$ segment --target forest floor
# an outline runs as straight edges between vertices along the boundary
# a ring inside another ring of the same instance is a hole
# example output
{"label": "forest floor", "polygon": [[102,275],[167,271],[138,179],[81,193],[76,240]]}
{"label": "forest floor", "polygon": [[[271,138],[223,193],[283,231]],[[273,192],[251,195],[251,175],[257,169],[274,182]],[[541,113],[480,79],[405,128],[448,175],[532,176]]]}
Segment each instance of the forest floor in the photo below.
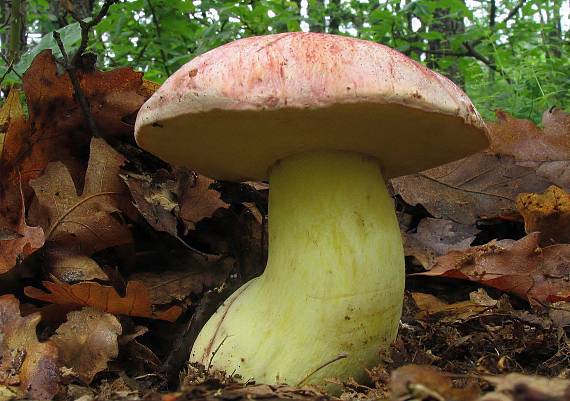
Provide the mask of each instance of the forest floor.
{"label": "forest floor", "polygon": [[[126,67],[103,73],[87,66],[74,72],[81,89],[77,89],[47,51],[39,54],[23,78],[23,94],[14,88],[0,112],[0,137],[3,141],[0,168],[0,295],[0,400],[23,398],[42,400],[142,399],[168,401],[188,399],[334,399],[317,388],[245,384],[214,371],[187,365],[189,347],[207,318],[234,289],[263,271],[267,246],[266,223],[268,187],[264,182],[233,183],[217,182],[187,169],[175,169],[137,147],[132,137],[136,112],[157,87]],[[381,364],[369,371],[369,381],[338,383],[341,399],[549,401],[570,400],[570,194],[570,115],[554,107],[545,111],[541,126],[497,111],[497,120],[489,123],[491,145],[487,150],[448,165],[390,181],[406,251],[407,278],[405,304],[398,337]]]}

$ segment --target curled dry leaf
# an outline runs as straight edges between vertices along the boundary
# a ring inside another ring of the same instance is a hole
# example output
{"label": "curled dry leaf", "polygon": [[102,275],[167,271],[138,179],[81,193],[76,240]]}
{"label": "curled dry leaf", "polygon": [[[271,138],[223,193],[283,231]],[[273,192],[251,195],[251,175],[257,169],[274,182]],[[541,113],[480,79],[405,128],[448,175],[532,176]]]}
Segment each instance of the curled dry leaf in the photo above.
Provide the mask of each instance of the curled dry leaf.
{"label": "curled dry leaf", "polygon": [[20,186],[20,199],[18,207],[17,220],[13,222],[4,220],[0,215],[1,229],[3,233],[2,238],[0,238],[0,274],[6,273],[21,260],[43,246],[44,242],[44,232],[41,227],[31,227],[26,224],[25,217],[25,208],[22,190]]}
{"label": "curled dry leaf", "polygon": [[491,306],[478,303],[472,300],[463,301],[449,304],[430,294],[420,293],[411,293],[412,297],[419,311],[416,315],[416,319],[425,320],[430,316],[437,319],[442,323],[453,323],[467,320],[475,316],[479,315],[488,310]]}
{"label": "curled dry leaf", "polygon": [[66,367],[71,368],[76,375],[86,384],[90,384],[96,374],[102,371],[107,367],[107,362],[118,356],[118,337],[122,332],[121,325],[115,316],[92,308],[84,308],[79,311],[72,311],[67,316],[67,321],[61,325],[50,339],[58,346],[61,361]]}
{"label": "curled dry leaf", "polygon": [[[41,228],[27,226],[25,219],[25,206],[21,182],[20,172],[16,170],[13,180],[10,195],[4,193],[0,185],[0,202],[5,201],[0,208],[0,274],[7,272],[21,260],[41,247],[44,242],[44,236]],[[2,148],[5,133],[14,121],[14,126],[23,120],[23,109],[20,103],[18,89],[12,89],[0,111],[0,171],[4,172],[0,176],[0,183],[6,173],[1,162]]]}
{"label": "curled dry leaf", "polygon": [[12,88],[9,92],[7,97],[4,103],[0,109],[0,155],[2,151],[5,133],[10,125],[11,120],[16,119],[21,119],[23,116],[23,109],[19,99],[20,93],[16,88]]}
{"label": "curled dry leaf", "polygon": [[125,296],[121,297],[113,287],[103,285],[93,282],[84,282],[71,285],[61,282],[52,282],[44,281],[43,285],[50,292],[48,293],[34,287],[25,287],[24,291],[26,295],[32,298],[47,302],[63,305],[89,306],[108,313],[149,318],[174,322],[182,312],[182,308],[178,306],[173,306],[163,311],[153,311],[149,290],[143,283],[136,281],[128,281]]}
{"label": "curled dry leaf", "polygon": [[197,264],[184,271],[165,271],[158,273],[153,273],[147,272],[134,274],[131,279],[142,282],[150,292],[153,304],[166,304],[176,301],[181,301],[193,294],[199,294],[203,292],[205,288],[211,288],[221,284],[225,279],[233,267],[235,260],[230,257],[224,257],[209,255],[207,261],[203,258],[195,258]]}
{"label": "curled dry leaf", "polygon": [[525,193],[519,195],[516,204],[517,208],[524,218],[525,224],[525,229],[527,233],[537,231],[541,231],[541,240],[544,244],[549,243],[570,243],[570,195],[560,188],[555,186],[551,186],[543,194]]}
{"label": "curled dry leaf", "polygon": [[570,245],[562,244],[541,248],[539,244],[540,233],[532,233],[518,241],[505,240],[471,248],[465,251],[453,251],[443,256],[439,257],[436,263],[430,271],[415,274],[429,276],[439,276],[469,280],[493,287],[505,292],[511,293],[530,301],[549,302],[565,300],[570,300],[570,282],[567,278],[570,273]]}
{"label": "curled dry leaf", "polygon": [[400,195],[409,204],[413,205],[420,204],[426,208],[431,215],[437,218],[446,219],[465,225],[473,225],[479,219],[515,214],[516,212],[514,205],[516,197],[520,192],[540,192],[547,188],[551,183],[548,179],[538,176],[532,168],[518,165],[512,157],[504,156],[499,157],[488,153],[479,153],[466,158],[416,174],[397,178],[392,180],[395,193]]}
{"label": "curled dry leaf", "polygon": [[181,168],[176,171],[176,180],[170,179],[164,175],[162,171],[153,176],[130,173],[123,174],[121,177],[129,188],[132,197],[135,202],[135,206],[148,223],[156,230],[167,233],[180,241],[184,246],[189,247],[178,234],[178,224],[181,219],[186,231],[193,229],[198,222],[213,215],[216,210],[230,206],[220,199],[220,193],[209,186],[215,181],[185,169]]}
{"label": "curled dry leaf", "polygon": [[493,392],[486,394],[477,401],[529,400],[530,401],[564,401],[570,399],[570,380],[566,380],[559,378],[550,378],[539,376],[532,376],[516,373],[512,373],[504,376],[487,376],[483,378],[488,381],[495,387]]}
{"label": "curled dry leaf", "polygon": [[180,205],[179,216],[184,223],[187,230],[193,230],[196,224],[205,218],[212,216],[216,210],[230,206],[220,198],[220,193],[210,187],[215,181],[202,175],[181,168],[176,172],[178,187],[178,194]]}
{"label": "curled dry leaf", "polygon": [[513,118],[500,110],[497,114],[497,121],[489,124],[491,144],[489,150],[424,172],[391,180],[396,194],[400,195],[410,205],[422,204],[433,217],[448,219],[463,224],[474,224],[478,219],[516,214],[514,203],[517,195],[522,192],[542,192],[553,183],[570,191],[570,134],[560,132],[568,124],[560,122],[568,120],[568,115],[560,111],[554,113],[550,111],[545,112],[545,127],[543,131],[530,121]]}
{"label": "curled dry leaf", "polygon": [[490,149],[494,154],[514,156],[517,161],[532,161],[541,162],[561,160],[570,160],[570,136],[567,135],[568,131],[562,132],[568,128],[564,121],[568,115],[560,110],[555,110],[545,112],[543,116],[544,130],[536,126],[531,120],[517,119],[502,111],[497,111],[497,121],[489,124],[491,132],[491,140]]}
{"label": "curled dry leaf", "polygon": [[177,222],[175,211],[179,206],[173,191],[173,181],[164,180],[145,175],[130,173],[119,175],[128,187],[136,207],[144,218],[155,230],[168,233],[174,237],[178,238]]}
{"label": "curled dry leaf", "polygon": [[[75,265],[72,259],[90,256],[96,252],[107,248],[132,243],[132,238],[129,230],[116,215],[122,207],[122,199],[126,194],[126,189],[118,176],[119,170],[125,159],[101,138],[94,138],[91,143],[89,163],[87,168],[83,190],[80,196],[69,171],[62,162],[50,163],[41,177],[30,181],[38,200],[32,212],[44,229],[48,243],[47,252],[51,260],[56,262],[57,269],[51,273],[57,273],[59,278],[63,280],[66,276],[83,277],[87,275],[76,271],[87,264]],[[63,270],[67,266],[71,267],[71,271]],[[99,276],[105,277],[104,273],[98,272]]]}
{"label": "curled dry leaf", "polygon": [[428,218],[421,220],[417,228],[416,232],[405,232],[403,233],[405,255],[414,257],[423,267],[427,269],[431,268],[436,261],[437,257],[441,256],[453,250],[458,251],[468,249],[473,241],[478,231],[475,227],[468,225],[464,225],[447,220]]}
{"label": "curled dry leaf", "polygon": [[41,318],[39,312],[24,317],[20,316],[18,299],[11,295],[2,295],[0,301],[0,384],[15,386],[19,386],[29,399],[50,400],[59,390],[60,373],[57,365],[58,349],[52,341],[39,342],[36,335],[36,327]]}
{"label": "curled dry leaf", "polygon": [[391,377],[391,400],[397,401],[405,399],[408,400],[429,400],[450,401],[454,400],[467,401],[476,400],[479,394],[479,390],[478,386],[472,383],[464,388],[456,388],[451,379],[434,367],[423,365],[407,365],[399,368],[392,372]]}

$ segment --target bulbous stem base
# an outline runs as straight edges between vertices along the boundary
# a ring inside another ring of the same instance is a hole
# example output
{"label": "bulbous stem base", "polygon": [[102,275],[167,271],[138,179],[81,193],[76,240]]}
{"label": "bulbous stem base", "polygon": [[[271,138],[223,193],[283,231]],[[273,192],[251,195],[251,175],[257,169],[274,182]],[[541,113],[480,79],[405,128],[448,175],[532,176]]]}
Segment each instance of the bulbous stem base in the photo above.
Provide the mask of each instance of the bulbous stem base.
{"label": "bulbous stem base", "polygon": [[270,175],[269,226],[269,260],[263,275],[245,284],[222,305],[203,328],[192,349],[191,360],[262,383],[286,383],[290,384],[321,383],[328,377],[363,377],[365,368],[377,363],[382,349],[386,349],[395,337],[401,312],[404,286],[404,258],[400,233],[391,198],[387,192],[377,160],[358,154],[334,151],[325,151],[300,154],[286,158],[273,166]]}

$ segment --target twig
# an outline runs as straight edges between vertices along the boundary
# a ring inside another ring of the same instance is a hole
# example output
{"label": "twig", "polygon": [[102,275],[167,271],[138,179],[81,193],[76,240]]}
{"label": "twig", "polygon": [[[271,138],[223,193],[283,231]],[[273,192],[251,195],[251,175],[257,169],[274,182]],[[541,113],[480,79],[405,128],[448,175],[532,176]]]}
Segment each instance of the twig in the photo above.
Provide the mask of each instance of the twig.
{"label": "twig", "polygon": [[81,30],[81,42],[79,47],[72,59],[72,64],[75,66],[79,66],[81,56],[87,48],[89,41],[89,34],[90,30],[100,22],[105,17],[109,10],[110,6],[118,2],[118,0],[105,0],[105,1],[100,10],[99,13],[88,22],[87,22],[77,15],[73,10],[69,9],[67,10],[75,21],[79,23]]}
{"label": "twig", "polygon": [[226,340],[230,337],[227,334],[216,348],[212,354],[209,360],[208,365],[206,369],[206,372],[210,372],[209,371],[212,366],[212,363],[214,358],[221,348]]}
{"label": "twig", "polygon": [[463,46],[467,49],[468,55],[484,63],[491,69],[499,73],[508,82],[506,83],[512,84],[512,80],[508,77],[502,68],[498,68],[496,64],[478,52],[471,43],[467,42],[463,42]]}
{"label": "twig", "polygon": [[6,26],[10,24],[11,16],[11,10],[8,10],[8,13],[5,21],[0,25],[0,29],[2,29],[6,27]]}
{"label": "twig", "polygon": [[6,76],[12,71],[14,71],[19,78],[21,79],[21,78],[18,73],[14,70],[13,65],[14,64],[13,61],[9,62],[9,63],[6,61],[8,65],[8,67],[7,69],[0,79],[0,85],[1,85]]}
{"label": "twig", "polygon": [[312,371],[299,382],[299,383],[295,386],[300,387],[306,383],[313,375],[327,366],[337,361],[344,359],[348,357],[348,354],[343,352],[339,354],[333,358],[331,360],[327,361]]}
{"label": "twig", "polygon": [[72,10],[68,10],[73,19],[79,23],[81,30],[81,42],[79,47],[73,56],[71,60],[66,51],[59,33],[55,30],[53,36],[62,54],[63,60],[62,65],[68,74],[74,90],[75,97],[80,106],[83,115],[88,125],[89,129],[94,137],[99,137],[98,128],[92,115],[90,105],[88,100],[81,89],[81,85],[77,76],[76,70],[80,65],[82,55],[88,46],[90,30],[99,23],[108,12],[111,5],[119,0],[105,0],[98,14],[88,22],[82,19]]}
{"label": "twig", "polygon": [[[526,0],[519,0],[519,1],[511,10],[507,16],[498,22],[499,26],[500,25],[504,24],[513,18],[519,10],[524,4]],[[483,36],[471,42],[471,46],[476,46],[482,42],[486,37]],[[491,28],[494,29],[494,27],[498,24],[494,24]]]}
{"label": "twig", "polygon": [[[151,2],[151,0],[147,0],[148,5],[151,12],[153,24],[155,25],[156,34],[159,40],[160,43],[161,41],[161,31],[159,23],[159,21],[156,15],[155,10]],[[166,55],[161,45],[159,51],[160,53],[164,70],[167,76],[170,76],[170,71],[167,64]]]}
{"label": "twig", "polygon": [[99,133],[94,119],[91,113],[89,102],[83,92],[78,78],[77,78],[75,65],[71,63],[68,56],[58,31],[54,31],[53,36],[62,54],[63,60],[62,64],[69,76],[74,90],[75,97],[80,106],[81,110],[91,132],[94,137],[99,137]]}

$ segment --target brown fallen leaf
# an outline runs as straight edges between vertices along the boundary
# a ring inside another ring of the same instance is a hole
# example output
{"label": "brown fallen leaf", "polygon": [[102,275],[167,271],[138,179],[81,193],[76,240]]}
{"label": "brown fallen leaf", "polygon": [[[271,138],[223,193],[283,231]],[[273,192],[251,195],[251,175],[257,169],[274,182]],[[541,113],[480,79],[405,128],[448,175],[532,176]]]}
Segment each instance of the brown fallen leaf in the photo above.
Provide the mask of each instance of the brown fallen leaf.
{"label": "brown fallen leaf", "polygon": [[542,192],[553,183],[549,180],[536,174],[533,168],[518,165],[512,156],[498,156],[486,153],[479,153],[466,158],[416,174],[397,178],[392,180],[395,193],[400,195],[410,205],[422,204],[433,217],[450,220],[454,222],[466,225],[474,225],[478,219],[516,214],[515,201],[517,195],[521,192]]}
{"label": "brown fallen leaf", "polygon": [[463,388],[456,388],[451,379],[434,367],[423,365],[407,365],[399,368],[392,372],[391,377],[391,400],[397,401],[406,400],[427,400],[450,401],[458,400],[463,401],[469,401],[477,399],[479,395],[479,387],[473,382]]}
{"label": "brown fallen leaf", "polygon": [[44,232],[41,227],[31,227],[26,224],[25,217],[25,208],[23,194],[20,186],[20,200],[17,213],[18,217],[15,222],[5,221],[1,222],[2,218],[0,216],[0,228],[2,235],[0,238],[0,274],[6,273],[21,260],[43,246],[44,242]]}
{"label": "brown fallen leaf", "polygon": [[512,156],[519,161],[534,161],[541,162],[559,160],[570,160],[570,138],[567,134],[567,128],[562,120],[566,120],[567,116],[562,110],[548,110],[543,115],[543,121],[545,128],[541,129],[529,120],[515,118],[502,111],[497,111],[497,121],[489,124],[491,141],[490,149],[493,153]]}
{"label": "brown fallen leaf", "polygon": [[553,245],[541,248],[539,244],[540,238],[540,233],[532,233],[518,241],[506,240],[491,243],[481,246],[473,247],[464,251],[453,251],[443,256],[439,257],[436,263],[430,271],[413,274],[428,276],[440,276],[468,280],[481,283],[532,301],[547,302],[570,300],[570,282],[567,278],[570,273],[570,245],[566,244]]}
{"label": "brown fallen leaf", "polygon": [[425,320],[430,317],[436,318],[440,323],[453,323],[467,320],[473,317],[481,314],[493,306],[478,303],[473,300],[462,301],[449,304],[430,294],[420,293],[413,292],[411,295],[419,311],[416,315],[416,319]]}
{"label": "brown fallen leaf", "polygon": [[135,203],[135,206],[144,218],[155,230],[167,233],[178,239],[176,211],[179,207],[174,191],[174,180],[168,180],[162,176],[159,178],[146,175],[132,173],[120,174],[120,176],[127,186]]}
{"label": "brown fallen leaf", "polygon": [[72,369],[76,376],[80,378],[85,384],[90,384],[96,374],[107,368],[107,362],[118,356],[118,337],[122,332],[122,326],[114,315],[91,308],[84,308],[79,311],[73,311],[68,314],[67,322],[61,325],[50,339],[58,346],[61,361],[65,366]]}
{"label": "brown fallen leaf", "polygon": [[[32,209],[31,214],[45,230],[47,253],[52,260],[56,260],[58,269],[53,271],[52,274],[58,273],[58,278],[63,279],[67,276],[86,277],[84,273],[73,271],[81,269],[86,264],[74,265],[73,258],[84,258],[106,248],[132,243],[131,233],[127,227],[117,216],[123,205],[126,195],[126,188],[118,176],[119,170],[125,159],[101,138],[94,138],[91,143],[89,163],[86,171],[84,187],[79,195],[69,170],[60,162],[50,163],[41,177],[30,181],[30,185],[34,189],[38,202]],[[62,271],[67,265],[72,271]],[[78,252],[73,255],[72,250]]]}
{"label": "brown fallen leaf", "polygon": [[[65,164],[74,180],[80,183],[83,173],[82,162],[89,151],[89,145],[91,136],[80,108],[76,102],[73,90],[67,74],[59,73],[57,64],[48,49],[37,56],[23,77],[23,89],[26,96],[29,118],[20,117],[11,119],[5,136],[0,161],[0,228],[18,222],[21,216],[13,211],[19,210],[21,183],[25,199],[29,199],[31,192],[28,182],[41,174],[49,162],[59,161]],[[131,136],[136,112],[148,97],[153,88],[142,80],[142,73],[136,72],[129,68],[122,68],[116,70],[104,72],[93,70],[86,71],[78,70],[77,75],[81,83],[82,89],[91,106],[91,111],[98,125],[105,128],[101,133],[105,135],[124,135]]]}
{"label": "brown fallen leaf", "polygon": [[469,248],[479,230],[472,226],[468,225],[464,225],[447,220],[429,218],[425,218],[420,221],[415,232],[403,232],[404,245],[405,255],[414,257],[424,268],[429,269],[436,261],[437,257],[441,256],[453,250],[457,251],[464,250]]}
{"label": "brown fallen leaf", "polygon": [[559,121],[568,117],[563,112],[549,113],[553,115],[546,118],[544,131],[540,129],[532,121],[516,119],[499,110],[497,114],[497,121],[489,124],[491,145],[488,150],[448,164],[416,174],[403,177],[392,180],[395,193],[400,195],[410,205],[422,204],[432,216],[472,226],[478,219],[517,214],[514,204],[517,195],[522,192],[542,192],[554,184],[570,191],[570,135],[561,135]]}
{"label": "brown fallen leaf", "polygon": [[513,373],[503,376],[485,376],[484,379],[489,382],[495,387],[493,392],[486,394],[476,401],[521,401],[525,400],[532,401],[566,401],[570,399],[570,380],[558,378],[525,375],[517,373]]}
{"label": "brown fallen leaf", "polygon": [[163,311],[153,311],[149,290],[143,283],[136,281],[128,281],[125,296],[121,297],[113,287],[103,285],[93,282],[83,282],[71,285],[61,282],[54,282],[44,281],[43,285],[50,292],[46,292],[31,286],[25,287],[24,292],[29,297],[46,302],[65,305],[89,306],[108,313],[149,318],[174,322],[183,311],[181,307],[175,305]]}
{"label": "brown fallen leaf", "polygon": [[36,335],[36,328],[41,318],[39,312],[24,317],[20,316],[18,300],[12,295],[2,295],[0,301],[0,384],[16,386],[18,385],[30,399],[49,400],[59,392],[60,373],[57,365],[58,353],[56,345],[51,341],[40,343]]}
{"label": "brown fallen leaf", "polygon": [[159,273],[144,272],[132,274],[131,279],[142,282],[151,294],[151,299],[153,304],[168,304],[174,301],[181,301],[193,294],[201,294],[205,288],[211,288],[221,284],[226,278],[233,267],[235,260],[230,257],[224,257],[209,255],[207,261],[200,257],[195,258],[196,263],[188,269],[183,271],[163,271]]}
{"label": "brown fallen leaf", "polygon": [[6,99],[4,103],[0,109],[0,155],[1,155],[3,146],[4,138],[6,132],[12,119],[20,119],[24,116],[23,108],[20,102],[20,91],[16,88],[11,88]]}
{"label": "brown fallen leaf", "polygon": [[541,237],[542,245],[557,243],[570,243],[570,195],[560,188],[555,186],[551,186],[542,194],[526,193],[520,194],[517,198],[516,206],[523,217],[525,222],[525,229],[527,233],[537,231],[541,231]]}
{"label": "brown fallen leaf", "polygon": [[229,205],[220,198],[220,193],[210,187],[215,181],[205,176],[193,172],[186,169],[181,168],[176,171],[176,175],[178,184],[178,194],[180,206],[179,216],[184,223],[187,231],[195,229],[195,225],[203,219],[212,216],[218,209],[230,207]]}

